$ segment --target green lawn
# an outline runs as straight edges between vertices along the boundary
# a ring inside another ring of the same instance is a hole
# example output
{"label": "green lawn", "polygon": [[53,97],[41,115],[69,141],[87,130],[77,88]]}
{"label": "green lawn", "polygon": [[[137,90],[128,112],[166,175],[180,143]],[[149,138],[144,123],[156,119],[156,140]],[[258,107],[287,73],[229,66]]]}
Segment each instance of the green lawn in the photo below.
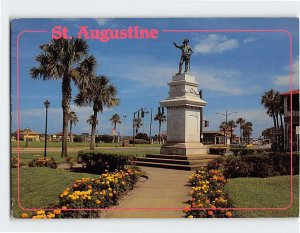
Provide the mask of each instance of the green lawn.
{"label": "green lawn", "polygon": [[[276,176],[278,177],[262,178],[240,178],[230,179],[228,183],[225,188],[233,202],[234,207],[241,208],[251,207],[253,208],[261,207],[259,208],[268,207],[284,207],[288,206],[290,198],[289,184],[290,184],[290,176]],[[293,190],[294,196],[293,203],[292,207],[286,210],[270,210],[266,211],[248,210],[238,211],[239,217],[299,217],[299,175],[295,175],[297,176],[293,176]]]}
{"label": "green lawn", "polygon": [[[98,143],[95,145],[99,148],[104,147],[122,147],[122,143],[121,142],[119,143]],[[31,148],[44,148],[44,142],[40,141],[31,141],[29,142],[28,143],[28,147]],[[68,142],[68,147],[89,147],[90,143],[88,142],[81,142],[83,143],[77,142]],[[135,147],[159,147],[162,145],[156,144],[135,144]],[[47,147],[61,147],[62,142],[47,142]],[[20,141],[20,146],[21,148],[25,148],[26,146],[26,142],[24,141]],[[13,148],[17,148],[17,141],[13,141],[12,140],[11,145]],[[132,144],[130,144],[130,147],[132,147]]]}
{"label": "green lawn", "polygon": [[[155,153],[159,153],[160,149],[160,147],[155,147],[157,146],[151,147],[142,147],[138,146],[136,147],[130,147],[122,148],[124,147],[110,148],[96,148],[96,151],[111,153],[123,154],[127,154],[134,155],[138,157],[142,157],[146,155],[147,154]],[[43,150],[39,151],[41,152],[21,152],[20,157],[22,162],[27,166],[28,162],[35,158],[43,157]],[[56,161],[61,164],[65,162],[65,158],[61,158],[61,153],[59,152],[47,152],[47,157],[49,158],[53,157],[55,161]],[[78,153],[78,152],[68,152],[68,156],[76,158]],[[18,154],[16,153],[12,153],[12,156],[16,156]]]}
{"label": "green lawn", "polygon": [[[45,208],[52,204],[56,204],[58,201],[58,196],[65,188],[70,187],[75,179],[79,179],[83,177],[90,177],[95,178],[99,175],[93,175],[85,173],[76,173],[61,169],[41,168],[20,168],[20,178],[21,184],[20,189],[21,193],[20,198],[21,206],[24,208]],[[13,167],[12,172],[11,180],[12,190],[12,215],[18,219],[23,211],[18,207],[17,196],[17,169]]]}

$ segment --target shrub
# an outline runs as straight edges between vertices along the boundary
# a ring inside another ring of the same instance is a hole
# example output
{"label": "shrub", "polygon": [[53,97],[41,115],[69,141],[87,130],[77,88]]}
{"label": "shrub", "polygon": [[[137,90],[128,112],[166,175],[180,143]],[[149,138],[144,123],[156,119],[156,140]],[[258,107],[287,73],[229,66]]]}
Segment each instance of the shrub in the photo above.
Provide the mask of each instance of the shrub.
{"label": "shrub", "polygon": [[209,153],[212,154],[217,155],[221,155],[221,156],[225,155],[226,151],[226,148],[212,147],[210,148],[209,149]]}
{"label": "shrub", "polygon": [[[100,217],[99,215],[102,208],[107,208],[118,203],[118,200],[123,193],[128,190],[133,188],[140,175],[140,172],[133,169],[129,169],[116,172],[103,174],[96,179],[92,179],[89,177],[75,180],[72,187],[65,189],[59,196],[59,202],[58,206],[52,207],[53,211],[47,211],[39,210],[30,214],[24,213],[20,216],[23,218],[34,218],[38,219],[51,218],[95,218]],[[98,210],[84,210],[86,209],[100,209]],[[78,209],[76,210],[70,210],[72,209]]]}
{"label": "shrub", "polygon": [[107,143],[111,143],[113,140],[113,136],[107,135],[100,135],[96,137],[95,140],[96,143],[102,142]]}
{"label": "shrub", "polygon": [[76,162],[74,157],[73,157],[67,156],[69,157],[66,157],[65,161],[66,159],[66,163],[68,163],[69,167],[69,169],[72,169]]}
{"label": "shrub", "polygon": [[[224,191],[224,187],[227,181],[221,171],[213,169],[207,171],[205,168],[196,171],[196,173],[189,177],[189,182],[192,187],[190,194],[192,198],[190,206],[184,209],[187,218],[211,218],[216,217],[220,218],[225,217],[236,217],[236,213],[230,209],[232,206],[231,200],[230,200],[228,195]],[[225,210],[221,210],[220,208],[225,208]]]}
{"label": "shrub", "polygon": [[136,133],[135,139],[140,139],[149,140],[148,135],[145,133],[138,133],[137,135]]}
{"label": "shrub", "polygon": [[[135,139],[135,144],[148,144],[149,142],[147,140],[143,139]],[[133,140],[131,138],[130,143],[131,144],[133,144]]]}
{"label": "shrub", "polygon": [[[267,177],[279,175],[289,175],[291,167],[290,154],[288,153],[272,153],[268,154],[260,154],[237,156],[228,156],[223,159],[218,158],[211,160],[208,164],[208,169],[222,169],[226,178],[247,177]],[[293,158],[292,162],[293,166],[293,174],[299,174],[299,154],[293,154]]]}
{"label": "shrub", "polygon": [[113,171],[117,169],[124,169],[124,166],[130,163],[135,157],[134,155],[122,154],[118,154],[99,152],[90,150],[88,151],[82,151],[78,152],[78,160],[82,162],[84,166],[88,169],[95,169],[99,171],[105,171],[103,170]]}
{"label": "shrub", "polygon": [[24,166],[25,164],[24,163],[20,161],[20,165],[18,162],[19,162],[18,158],[19,157],[15,156],[11,158],[11,168],[17,168],[18,167],[18,163],[20,166]]}
{"label": "shrub", "polygon": [[73,142],[79,142],[79,143],[83,142],[83,140],[82,136],[76,135],[75,137],[74,135]]}
{"label": "shrub", "polygon": [[32,160],[28,163],[29,168],[30,167],[49,167],[55,169],[57,168],[58,164],[52,157],[51,159],[45,158],[37,158]]}
{"label": "shrub", "polygon": [[234,155],[237,156],[249,155],[264,154],[265,152],[265,150],[261,149],[244,148],[243,148],[231,148],[230,151],[233,152]]}

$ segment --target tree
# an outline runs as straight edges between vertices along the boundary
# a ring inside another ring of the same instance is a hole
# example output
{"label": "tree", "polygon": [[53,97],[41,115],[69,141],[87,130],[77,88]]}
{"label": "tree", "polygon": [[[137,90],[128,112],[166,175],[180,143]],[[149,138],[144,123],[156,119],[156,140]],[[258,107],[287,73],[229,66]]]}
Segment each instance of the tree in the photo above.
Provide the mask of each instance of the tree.
{"label": "tree", "polygon": [[[113,131],[116,132],[116,128],[117,124],[121,124],[120,116],[116,113],[112,115],[112,117],[108,120],[110,120],[112,125],[113,125]],[[113,136],[113,144],[115,141],[115,133]]]}
{"label": "tree", "polygon": [[243,136],[242,132],[243,126],[245,123],[245,119],[244,119],[241,117],[237,119],[236,124],[239,124],[240,132],[240,143],[242,143],[242,134]]}
{"label": "tree", "polygon": [[272,89],[268,91],[264,93],[264,94],[261,98],[261,104],[264,105],[265,109],[267,110],[267,114],[273,118],[274,128],[277,129],[278,127],[276,120],[275,103],[274,98],[275,100],[275,91]]}
{"label": "tree", "polygon": [[233,139],[233,129],[237,127],[236,123],[234,123],[236,122],[232,120],[228,122],[228,126],[230,129],[231,135],[230,139],[230,143],[232,143]]}
{"label": "tree", "polygon": [[91,138],[90,149],[95,149],[95,142],[96,126],[98,122],[97,120],[97,116],[99,112],[103,113],[104,107],[110,108],[119,104],[119,100],[116,96],[117,92],[116,87],[112,84],[111,84],[109,79],[105,76],[95,76],[90,79],[88,85],[80,89],[80,91],[75,99],[75,103],[80,106],[93,105],[93,117],[90,117],[89,121],[91,125]]}
{"label": "tree", "polygon": [[90,75],[94,73],[96,64],[96,59],[92,56],[88,56],[88,46],[86,42],[80,39],[59,39],[57,40],[52,40],[50,43],[40,46],[41,52],[36,58],[36,61],[40,64],[36,67],[31,68],[30,73],[32,78],[35,79],[41,78],[44,80],[62,80],[61,90],[62,92],[62,100],[61,104],[63,113],[63,135],[61,156],[66,158],[67,154],[68,120],[69,122],[68,116],[70,105],[72,91],[71,88],[71,82],[72,80],[77,87],[84,87],[89,79]]}
{"label": "tree", "polygon": [[138,129],[143,125],[142,122],[143,121],[139,118],[134,118],[133,121],[133,128],[136,129],[136,133],[138,133]]}
{"label": "tree", "polygon": [[246,122],[243,126],[243,135],[246,140],[247,144],[251,143],[250,142],[250,137],[252,133],[253,129],[252,128],[253,124],[250,122]]}
{"label": "tree", "polygon": [[221,123],[219,127],[222,131],[223,129],[224,137],[224,144],[227,145],[226,138],[227,140],[227,136],[226,133],[229,127],[228,122],[224,122],[226,121],[222,122]]}
{"label": "tree", "polygon": [[72,135],[72,129],[73,123],[75,126],[78,121],[79,121],[77,115],[74,111],[70,111],[68,115],[69,120],[70,124],[70,141],[73,142]]}
{"label": "tree", "polygon": [[161,127],[162,123],[166,122],[166,117],[163,112],[159,112],[155,115],[154,120],[159,122],[159,144],[161,144]]}

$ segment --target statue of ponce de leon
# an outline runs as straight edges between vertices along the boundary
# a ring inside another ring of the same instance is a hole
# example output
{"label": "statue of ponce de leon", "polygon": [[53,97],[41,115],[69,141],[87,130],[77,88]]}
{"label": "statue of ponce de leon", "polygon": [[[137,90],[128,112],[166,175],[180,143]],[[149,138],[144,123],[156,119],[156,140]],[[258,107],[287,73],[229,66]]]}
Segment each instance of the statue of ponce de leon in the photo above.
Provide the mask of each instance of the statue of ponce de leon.
{"label": "statue of ponce de leon", "polygon": [[181,49],[182,53],[180,59],[179,66],[179,70],[177,74],[181,74],[182,68],[183,63],[185,63],[185,69],[184,73],[187,73],[189,71],[190,63],[190,59],[193,52],[191,47],[189,45],[189,40],[185,38],[182,45],[177,45],[174,41],[174,46],[177,48]]}

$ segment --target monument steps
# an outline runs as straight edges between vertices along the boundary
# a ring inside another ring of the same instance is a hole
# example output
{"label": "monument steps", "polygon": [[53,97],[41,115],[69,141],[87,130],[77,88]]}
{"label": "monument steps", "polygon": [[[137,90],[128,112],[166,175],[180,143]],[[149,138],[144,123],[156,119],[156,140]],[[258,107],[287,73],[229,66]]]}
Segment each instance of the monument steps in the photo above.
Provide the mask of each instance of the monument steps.
{"label": "monument steps", "polygon": [[181,170],[188,170],[190,171],[199,169],[201,167],[205,167],[211,159],[218,157],[217,155],[191,155],[187,156],[179,155],[154,154],[147,154],[146,157],[138,157],[136,161],[135,162],[136,165],[141,166],[155,167],[172,169]]}

